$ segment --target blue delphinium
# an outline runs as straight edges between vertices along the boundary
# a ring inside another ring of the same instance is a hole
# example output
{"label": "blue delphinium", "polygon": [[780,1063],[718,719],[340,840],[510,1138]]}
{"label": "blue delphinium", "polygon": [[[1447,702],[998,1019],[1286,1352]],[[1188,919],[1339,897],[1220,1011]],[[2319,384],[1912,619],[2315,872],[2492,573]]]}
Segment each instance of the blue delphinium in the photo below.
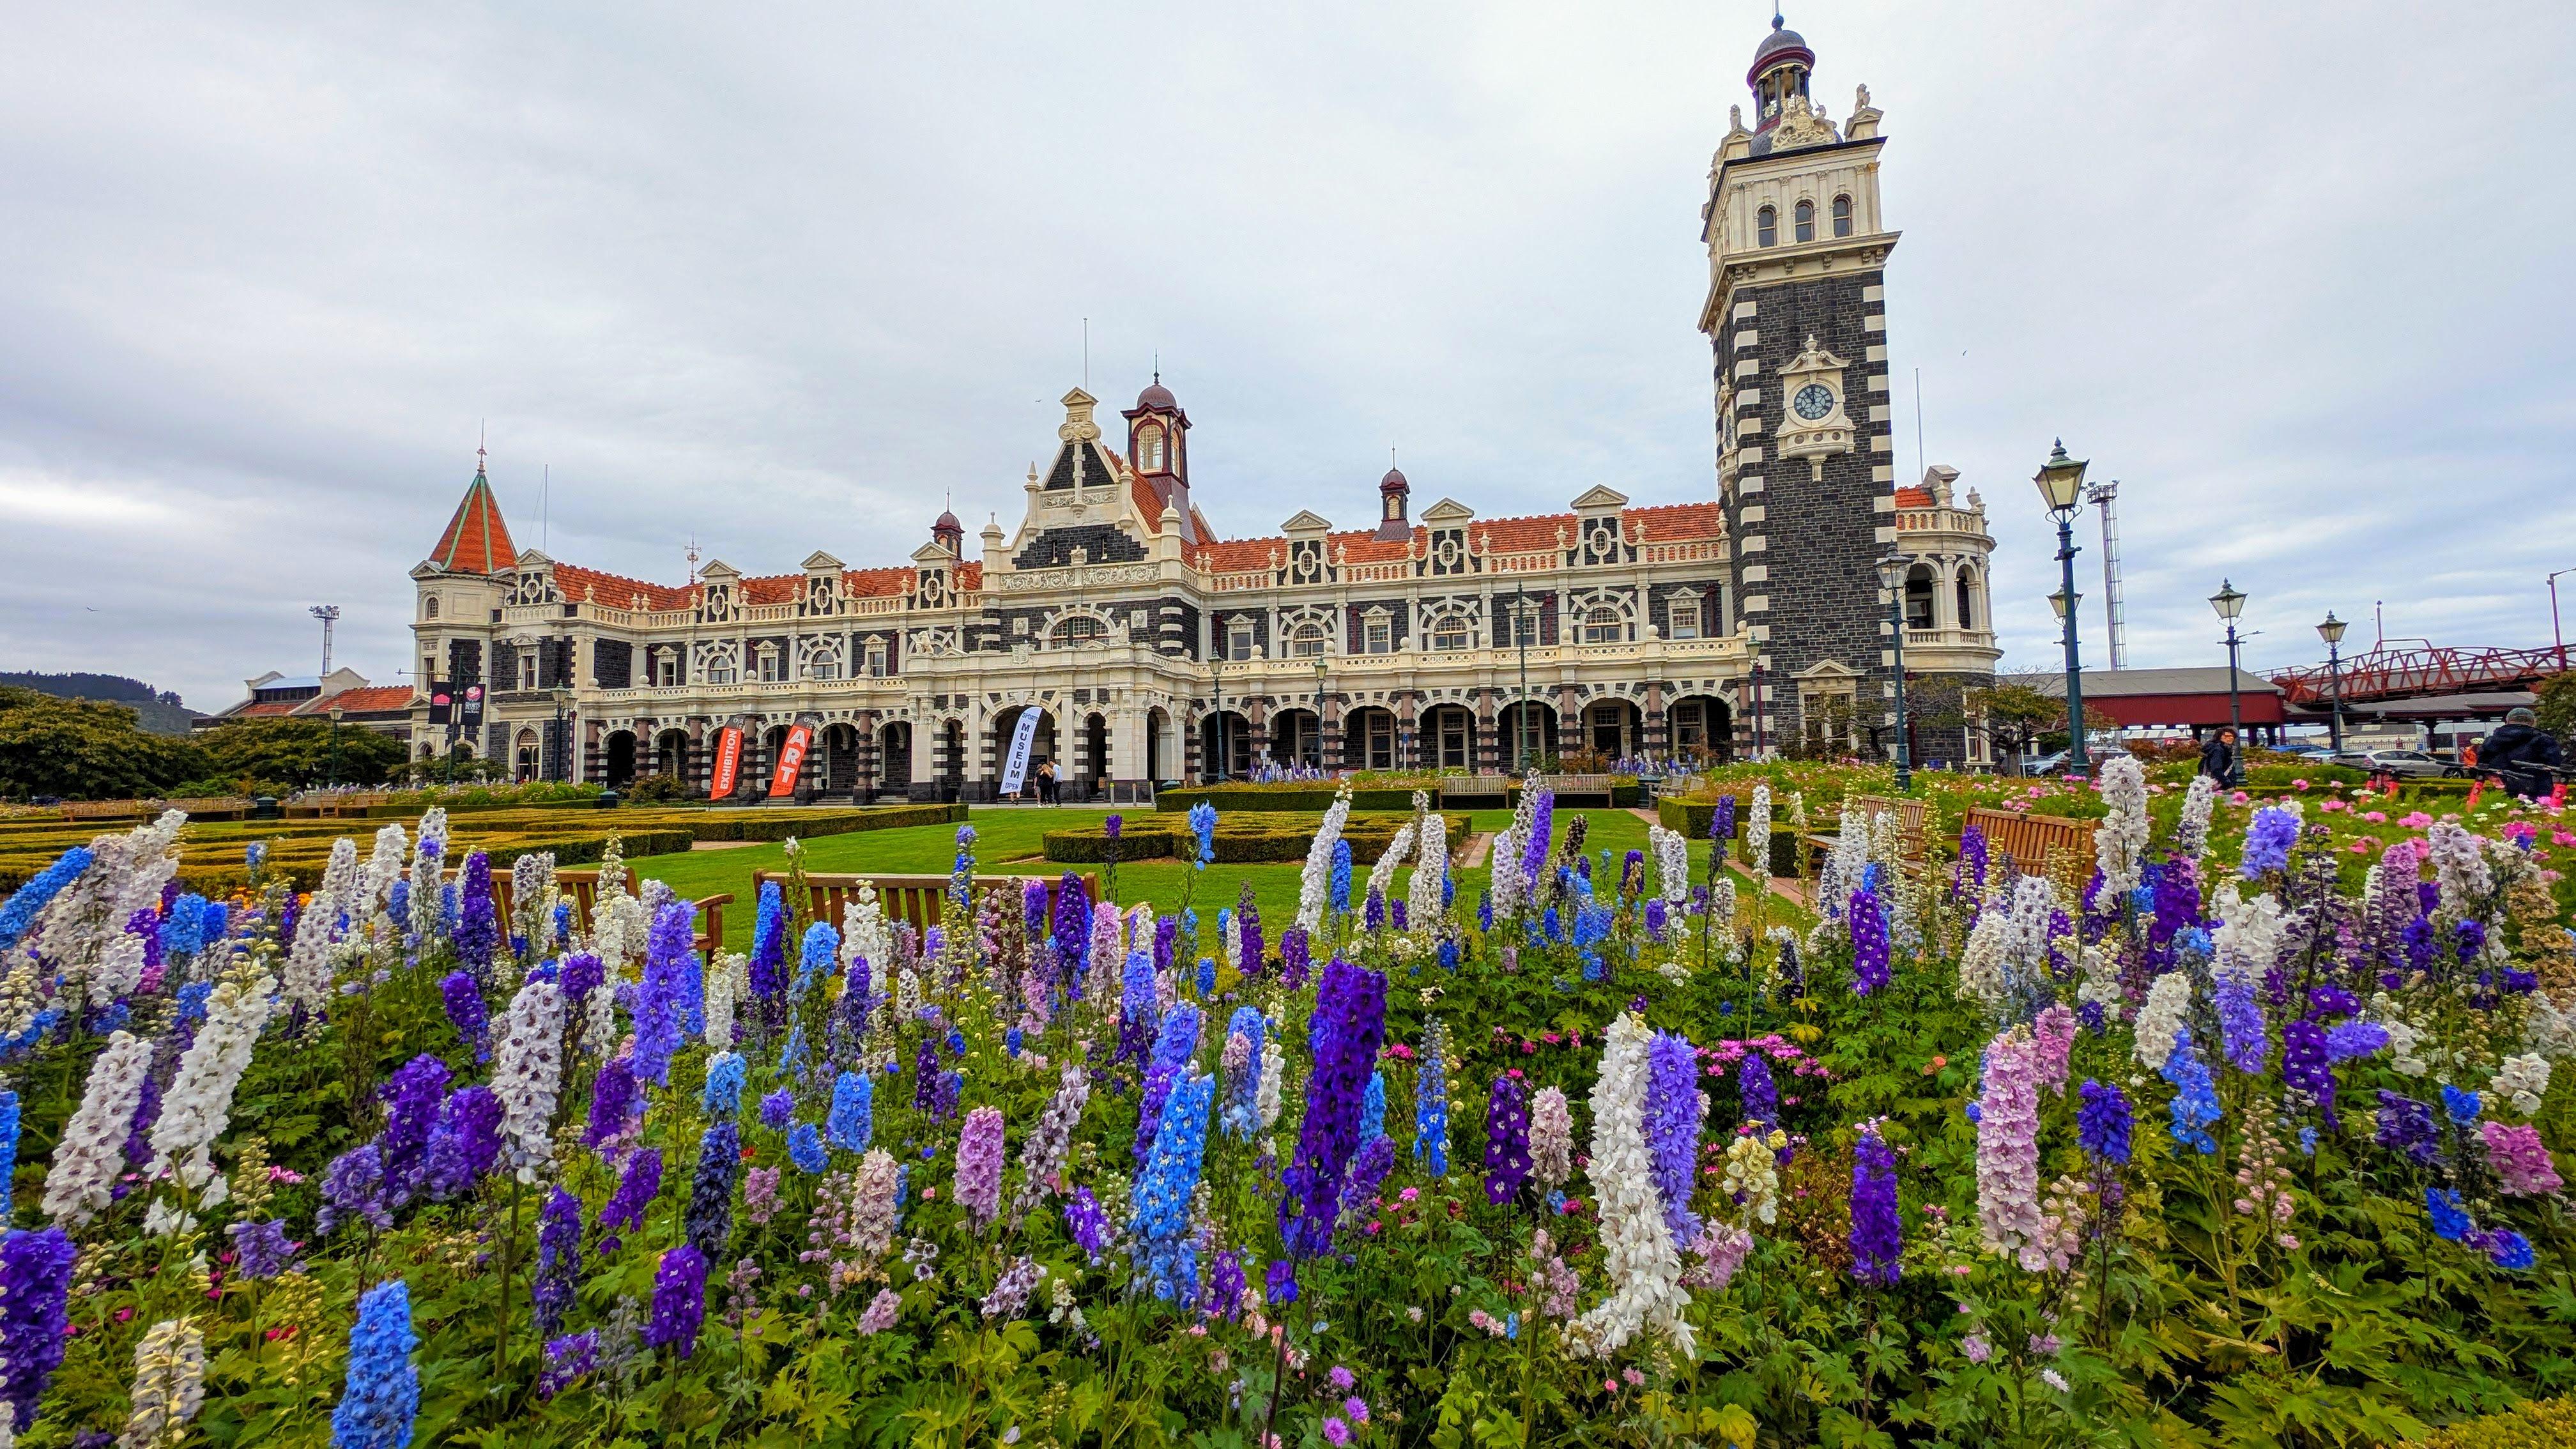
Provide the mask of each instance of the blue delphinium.
{"label": "blue delphinium", "polygon": [[1212,805],[1204,800],[1193,805],[1187,815],[1189,827],[1196,840],[1196,853],[1193,863],[1193,868],[1202,870],[1213,861],[1213,838],[1217,822],[1217,813]]}
{"label": "blue delphinium", "polygon": [[12,1209],[12,1181],[18,1150],[21,1122],[21,1105],[19,1096],[14,1090],[0,1089],[0,1224],[7,1221]]}
{"label": "blue delphinium", "polygon": [[828,1165],[828,1156],[821,1136],[813,1123],[798,1123],[789,1135],[788,1152],[791,1161],[802,1171],[810,1175],[820,1175]]}
{"label": "blue delphinium", "polygon": [[788,1089],[781,1088],[764,1095],[759,1101],[759,1114],[763,1125],[772,1130],[784,1130],[789,1126],[794,1110],[794,1096]]}
{"label": "blue delphinium", "polygon": [[2178,1143],[2188,1144],[2204,1155],[2216,1153],[2217,1145],[2205,1128],[2221,1119],[2221,1112],[2209,1071],[2197,1054],[2187,1027],[2177,1033],[2175,1045],[2160,1073],[2177,1091],[2171,1105],[2171,1134]]}
{"label": "blue delphinium", "polygon": [[829,975],[833,971],[839,947],[839,934],[829,922],[817,921],[810,926],[802,939],[799,966],[792,993],[796,999],[804,998],[817,980]]}
{"label": "blue delphinium", "polygon": [[2428,1187],[2425,1193],[2425,1200],[2435,1236],[2452,1241],[2461,1241],[2474,1227],[2455,1190]]}
{"label": "blue delphinium", "polygon": [[746,1075],[746,1062],[737,1052],[721,1051],[708,1058],[702,1097],[702,1111],[709,1116],[739,1116]]}
{"label": "blue delphinium", "polygon": [[1360,1109],[1358,1142],[1364,1143],[1384,1134],[1384,1119],[1386,1107],[1385,1083],[1381,1072],[1372,1069],[1363,1092]]}
{"label": "blue delphinium", "polygon": [[865,1074],[843,1071],[835,1080],[831,1106],[826,1121],[826,1132],[833,1146],[855,1153],[864,1153],[870,1144],[873,1131],[873,1079]]}
{"label": "blue delphinium", "polygon": [[1141,1256],[1158,1299],[1187,1302],[1195,1298],[1199,1287],[1195,1236],[1190,1227],[1190,1205],[1201,1175],[1214,1082],[1211,1077],[1195,1074],[1171,1086],[1149,1153],[1134,1187],[1136,1213],[1132,1227],[1141,1247]]}
{"label": "blue delphinium", "polygon": [[1899,1213],[1894,1155],[1874,1128],[1864,1128],[1856,1145],[1850,1202],[1851,1220],[1849,1240],[1853,1255],[1852,1274],[1859,1282],[1889,1286],[1901,1278],[1902,1231]]}
{"label": "blue delphinium", "polygon": [[1159,1019],[1160,1009],[1153,963],[1146,950],[1129,951],[1123,972],[1116,1061],[1143,1060],[1151,1050]]}
{"label": "blue delphinium", "polygon": [[2267,805],[2256,812],[2247,830],[2239,874],[2248,879],[2258,879],[2268,874],[2286,869],[2290,849],[2296,842],[2300,829],[2300,817],[2288,808]]}
{"label": "blue delphinium", "polygon": [[2228,1064],[2241,1073],[2256,1075],[2264,1070],[2268,1049],[2265,1018],[2250,974],[2235,970],[2221,970],[2214,975],[2212,997],[2221,1033],[2222,1053]]}
{"label": "blue delphinium", "polygon": [[1427,1032],[1424,1047],[1417,1066],[1414,1151],[1432,1177],[1445,1177],[1448,1169],[1448,1102],[1439,1032]]}
{"label": "blue delphinium", "polygon": [[1140,1165],[1150,1150],[1170,1092],[1188,1068],[1197,1048],[1201,1019],[1197,1005],[1182,1000],[1163,1013],[1142,1086],[1139,1125],[1134,1150]]}
{"label": "blue delphinium", "polygon": [[332,1416],[335,1449],[408,1449],[419,1400],[419,1375],[409,1356],[419,1341],[413,1330],[407,1285],[397,1278],[377,1285],[359,1299],[357,1322],[351,1332],[346,1389]]}
{"label": "blue delphinium", "polygon": [[1350,913],[1353,864],[1352,852],[1347,838],[1336,839],[1333,853],[1330,878],[1330,899],[1332,912],[1336,915],[1346,916]]}
{"label": "blue delphinium", "polygon": [[2124,1093],[2115,1085],[2107,1086],[2088,1077],[2081,1085],[2078,1118],[2079,1144],[2088,1156],[2101,1163],[2126,1164],[2131,1156],[2132,1109]]}
{"label": "blue delphinium", "polygon": [[2441,1089],[2445,1112],[2453,1123],[2464,1127],[2475,1124],[2482,1110],[2482,1100],[2479,1093],[2444,1084]]}
{"label": "blue delphinium", "polygon": [[1203,956],[1199,961],[1196,976],[1197,993],[1204,999],[1214,994],[1216,983],[1216,964],[1213,958]]}
{"label": "blue delphinium", "polygon": [[51,900],[89,868],[94,859],[93,852],[86,847],[75,847],[62,855],[0,903],[0,952],[14,947],[32,925],[36,917]]}
{"label": "blue delphinium", "polygon": [[1697,1054],[1688,1039],[1670,1032],[1655,1032],[1648,1044],[1648,1080],[1642,1114],[1652,1177],[1664,1205],[1665,1223],[1677,1248],[1687,1246],[1701,1231],[1700,1219],[1688,1209],[1694,1183],[1704,1106],[1697,1086]]}

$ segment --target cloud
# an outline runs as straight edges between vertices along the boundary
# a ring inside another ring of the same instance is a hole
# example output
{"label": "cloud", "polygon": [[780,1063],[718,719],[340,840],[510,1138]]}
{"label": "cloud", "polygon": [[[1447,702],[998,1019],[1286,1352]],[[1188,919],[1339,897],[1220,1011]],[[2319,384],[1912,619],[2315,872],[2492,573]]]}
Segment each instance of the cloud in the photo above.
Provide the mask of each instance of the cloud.
{"label": "cloud", "polygon": [[[1490,515],[1554,508],[1597,481],[1649,502],[1713,496],[1699,217],[1708,162],[1769,13],[1756,4],[1223,7],[500,7],[455,11],[107,4],[30,13],[0,57],[0,173],[12,177],[0,290],[0,518],[8,521],[0,647],[15,666],[120,669],[220,707],[247,676],[314,656],[309,603],[343,604],[341,659],[388,678],[407,659],[408,583],[470,475],[478,434],[515,533],[572,561],[667,580],[690,537],[743,569],[781,571],[818,546],[861,565],[902,558],[943,503],[1010,523],[1090,342],[1090,390],[1122,406],[1159,359],[1190,415],[1196,496],[1225,533],[1268,531],[1299,502],[1344,522],[1367,518],[1390,444],[1425,502],[1449,494]],[[2169,12],[2110,6],[1848,4],[1790,16],[1820,55],[1817,92],[1840,112],[1863,80],[1887,115],[1886,206],[1905,234],[1888,277],[1900,472],[1947,461],[1989,500],[2009,665],[2049,657],[2052,536],[2025,481],[2056,435],[2122,484],[2132,656],[2140,664],[2207,660],[2215,571],[2251,594],[2257,665],[2305,661],[2324,610],[2464,643],[2546,639],[2541,573],[2569,562],[2571,215],[2547,110],[2570,50],[2571,19],[2541,6],[2460,24],[2395,4]],[[2085,591],[2099,600],[2098,539],[2086,518]]]}

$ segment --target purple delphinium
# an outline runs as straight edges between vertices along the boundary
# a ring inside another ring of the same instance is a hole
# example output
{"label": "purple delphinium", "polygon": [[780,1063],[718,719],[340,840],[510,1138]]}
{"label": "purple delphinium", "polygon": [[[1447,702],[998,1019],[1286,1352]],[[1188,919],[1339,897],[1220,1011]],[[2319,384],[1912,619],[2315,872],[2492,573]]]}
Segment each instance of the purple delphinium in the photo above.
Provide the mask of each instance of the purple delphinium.
{"label": "purple delphinium", "polygon": [[2222,1055],[2228,1064],[2242,1074],[2259,1075],[2266,1065],[2268,1042],[2264,1015],[2253,979],[2241,970],[2222,970],[2213,975],[2212,998],[2221,1033]]}
{"label": "purple delphinium", "polygon": [[426,1182],[428,1148],[451,1073],[444,1061],[425,1053],[397,1068],[380,1092],[387,1109],[386,1124],[379,1138],[386,1200],[393,1206],[403,1206],[419,1194]]}
{"label": "purple delphinium", "polygon": [[672,1059],[682,1044],[689,969],[694,960],[693,911],[690,905],[674,902],[659,910],[649,931],[645,966],[633,998],[634,1045],[632,1070],[639,1081],[667,1087]]}
{"label": "purple delphinium", "polygon": [[741,1155],[740,1128],[732,1118],[720,1118],[706,1129],[684,1217],[685,1241],[709,1261],[720,1257],[732,1233],[732,1200]]}
{"label": "purple delphinium", "polygon": [[486,853],[477,849],[465,858],[459,892],[459,916],[453,939],[459,961],[478,984],[489,982],[501,934],[495,910],[490,862]]}
{"label": "purple delphinium", "polygon": [[1107,1244],[1108,1226],[1106,1215],[1089,1186],[1081,1186],[1067,1199],[1064,1210],[1069,1233],[1093,1264],[1098,1263]]}
{"label": "purple delphinium", "polygon": [[233,1223],[226,1228],[236,1255],[236,1273],[245,1280],[259,1281],[277,1277],[291,1267],[297,1246],[287,1238],[285,1219],[269,1219]]}
{"label": "purple delphinium", "polygon": [[557,1334],[575,1301],[581,1271],[582,1207],[579,1197],[559,1186],[551,1190],[539,1213],[537,1240],[538,1262],[532,1293],[535,1322],[540,1335]]}
{"label": "purple delphinium", "polygon": [[1888,985],[1891,979],[1887,917],[1881,900],[1874,890],[1865,887],[1851,894],[1849,905],[1849,924],[1854,953],[1852,989],[1855,995],[1865,996]]}
{"label": "purple delphinium", "polygon": [[1530,837],[1525,843],[1521,869],[1529,887],[1529,893],[1534,896],[1543,880],[1548,857],[1554,806],[1552,791],[1541,790],[1534,805]]}
{"label": "purple delphinium", "polygon": [[576,952],[562,958],[558,974],[558,983],[571,1006],[576,1009],[580,1008],[590,992],[604,983],[605,969],[601,958],[591,952]]}
{"label": "purple delphinium", "polygon": [[63,1359],[69,1334],[67,1302],[76,1250],[60,1227],[34,1231],[12,1231],[0,1245],[0,1392],[14,1408],[14,1428],[22,1433],[32,1426],[40,1398]]}
{"label": "purple delphinium", "polygon": [[663,1164],[660,1148],[640,1148],[627,1159],[619,1184],[598,1214],[598,1227],[602,1236],[601,1251],[614,1251],[614,1240],[610,1235],[621,1230],[638,1230],[643,1226],[647,1209],[660,1192]]}
{"label": "purple delphinium", "polygon": [[1850,1200],[1851,1222],[1849,1240],[1853,1256],[1852,1277],[1862,1282],[1885,1286],[1897,1283],[1901,1275],[1902,1232],[1899,1215],[1894,1155],[1874,1128],[1864,1128],[1856,1145]]}
{"label": "purple delphinium", "polygon": [[491,1088],[476,1084],[449,1094],[432,1131],[427,1155],[426,1186],[433,1201],[446,1201],[471,1190],[475,1182],[492,1168],[502,1148],[503,1105]]}
{"label": "purple delphinium", "polygon": [[613,1057],[603,1065],[596,1076],[587,1122],[585,1145],[596,1150],[626,1131],[637,1112],[639,1092],[634,1072],[627,1057]]}
{"label": "purple delphinium", "polygon": [[1316,1014],[1321,1027],[1297,1148],[1284,1178],[1280,1214],[1282,1234],[1293,1254],[1317,1257],[1328,1251],[1339,1204],[1341,1180],[1358,1145],[1359,1098],[1383,1040],[1386,978],[1336,958],[1325,967]]}
{"label": "purple delphinium", "polygon": [[1158,1020],[1159,1007],[1155,969],[1150,954],[1142,949],[1129,952],[1124,968],[1117,1044],[1115,1062],[1143,1061],[1151,1052]]}
{"label": "purple delphinium", "polygon": [[1282,983],[1292,990],[1302,988],[1311,972],[1311,939],[1303,927],[1291,926],[1281,932],[1279,944]]}
{"label": "purple delphinium", "polygon": [[323,1201],[317,1215],[317,1232],[327,1237],[340,1223],[352,1217],[362,1218],[380,1231],[391,1228],[392,1220],[385,1193],[383,1162],[379,1146],[371,1141],[340,1155],[326,1166],[320,1187]]}
{"label": "purple delphinium", "polygon": [[789,1126],[794,1117],[795,1101],[793,1093],[783,1087],[760,1097],[758,1110],[761,1123],[770,1130],[783,1131]]}
{"label": "purple delphinium", "polygon": [[1757,1123],[1766,1131],[1778,1125],[1778,1097],[1776,1085],[1765,1058],[1759,1050],[1748,1050],[1736,1069],[1742,1121]]}
{"label": "purple delphinium", "polygon": [[1249,881],[1246,881],[1236,909],[1236,919],[1241,941],[1240,967],[1245,976],[1257,979],[1261,973],[1265,946],[1258,909]]}
{"label": "purple delphinium", "polygon": [[1053,933],[1061,983],[1078,999],[1081,992],[1082,975],[1087,965],[1092,914],[1088,890],[1080,876],[1069,871],[1064,873],[1057,887]]}
{"label": "purple delphinium", "polygon": [[1981,827],[1971,824],[1963,828],[1954,883],[1954,891],[1967,902],[1972,912],[1982,907],[1990,862],[1989,847]]}
{"label": "purple delphinium", "polygon": [[665,1252],[657,1269],[650,1316],[642,1337],[649,1346],[674,1348],[683,1361],[692,1355],[704,1317],[707,1260],[697,1248],[685,1244]]}
{"label": "purple delphinium", "polygon": [[2318,1108],[2322,1120],[2328,1131],[2339,1131],[2336,1097],[2336,1084],[2328,1049],[2327,1032],[2312,1015],[2286,1022],[2283,1029],[2282,1081],[2292,1093],[2306,1098]]}
{"label": "purple delphinium", "polygon": [[2245,879],[2258,879],[2268,874],[2286,869],[2290,849],[2298,840],[2301,818],[2290,810],[2279,807],[2265,807],[2256,811],[2246,833],[2240,873]]}
{"label": "purple delphinium", "polygon": [[1046,884],[1042,879],[1032,878],[1024,881],[1022,898],[1024,931],[1029,942],[1033,945],[1043,941],[1047,933],[1047,916],[1048,894]]}
{"label": "purple delphinium", "polygon": [[2095,1161],[2110,1164],[2125,1164],[2130,1160],[2133,1113],[2128,1099],[2117,1085],[2106,1085],[2088,1077],[2081,1085],[2078,1118],[2079,1143],[2085,1153]]}
{"label": "purple delphinium", "polygon": [[1369,1211],[1393,1165],[1395,1158],[1395,1143],[1391,1136],[1381,1135],[1369,1140],[1354,1153],[1342,1186],[1335,1214],[1335,1226],[1353,1225]]}
{"label": "purple delphinium", "polygon": [[2439,1157],[2438,1132],[2431,1109],[2428,1104],[2382,1089],[2378,1091],[2378,1108],[2375,1124],[2375,1140],[2377,1145],[2400,1153],[2419,1166],[2431,1166]]}
{"label": "purple delphinium", "polygon": [[440,983],[441,994],[448,1018],[462,1040],[473,1048],[477,1063],[490,1060],[488,1009],[475,976],[469,971],[460,969],[445,976]]}
{"label": "purple delphinium", "polygon": [[1648,1044],[1648,1077],[1643,1112],[1652,1179],[1663,1204],[1665,1221],[1676,1247],[1685,1247],[1700,1233],[1701,1222],[1690,1209],[1704,1106],[1697,1088],[1697,1054],[1688,1040],[1676,1034],[1656,1031]]}
{"label": "purple delphinium", "polygon": [[1486,1117],[1485,1190],[1490,1204],[1500,1206],[1514,1199],[1531,1174],[1530,1139],[1531,1117],[1526,1090],[1517,1078],[1497,1075],[1492,1084]]}
{"label": "purple delphinium", "polygon": [[550,1399],[576,1380],[596,1370],[598,1366],[600,1343],[596,1329],[548,1339],[545,1344],[545,1363],[541,1372],[538,1389],[541,1398]]}

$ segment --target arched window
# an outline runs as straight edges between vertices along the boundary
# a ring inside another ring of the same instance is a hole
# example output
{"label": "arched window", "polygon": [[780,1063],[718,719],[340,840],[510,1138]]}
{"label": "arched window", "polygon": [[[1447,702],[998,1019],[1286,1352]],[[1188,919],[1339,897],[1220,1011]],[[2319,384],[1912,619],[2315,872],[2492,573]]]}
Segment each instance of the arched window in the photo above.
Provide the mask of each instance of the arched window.
{"label": "arched window", "polygon": [[1059,621],[1050,632],[1050,643],[1055,647],[1069,647],[1105,637],[1107,629],[1101,620],[1093,616],[1077,614],[1069,616]]}
{"label": "arched window", "polygon": [[1137,462],[1139,467],[1148,470],[1156,470],[1162,466],[1162,433],[1159,428],[1150,426],[1141,430],[1138,437]]}
{"label": "arched window", "polygon": [[1587,644],[1606,644],[1623,642],[1624,632],[1618,612],[1615,608],[1606,605],[1593,607],[1585,614],[1582,629],[1583,642]]}
{"label": "arched window", "polygon": [[1973,570],[1962,569],[1956,580],[1956,617],[1959,628],[1972,629],[1977,627],[1973,606]]}
{"label": "arched window", "polygon": [[1934,627],[1935,579],[1930,566],[1917,564],[1908,572],[1903,610],[1906,627],[1913,630],[1926,630]]}
{"label": "arched window", "polygon": [[1803,199],[1796,203],[1793,211],[1795,240],[1802,243],[1815,241],[1815,210],[1812,201]]}
{"label": "arched window", "polygon": [[1291,653],[1294,657],[1309,658],[1321,657],[1325,654],[1328,640],[1328,632],[1323,624],[1310,622],[1296,626],[1291,636]]}
{"label": "arched window", "polygon": [[1852,198],[1847,194],[1835,196],[1831,205],[1832,233],[1835,237],[1849,237],[1852,233]]}
{"label": "arched window", "polygon": [[1756,227],[1757,246],[1767,248],[1777,244],[1777,214],[1775,208],[1765,205],[1757,210]]}
{"label": "arched window", "polygon": [[440,616],[440,598],[434,594],[424,598],[424,618],[435,620]]}
{"label": "arched window", "polygon": [[1467,619],[1455,614],[1445,614],[1432,621],[1431,642],[1434,650],[1453,651],[1465,650],[1470,647],[1471,639]]}

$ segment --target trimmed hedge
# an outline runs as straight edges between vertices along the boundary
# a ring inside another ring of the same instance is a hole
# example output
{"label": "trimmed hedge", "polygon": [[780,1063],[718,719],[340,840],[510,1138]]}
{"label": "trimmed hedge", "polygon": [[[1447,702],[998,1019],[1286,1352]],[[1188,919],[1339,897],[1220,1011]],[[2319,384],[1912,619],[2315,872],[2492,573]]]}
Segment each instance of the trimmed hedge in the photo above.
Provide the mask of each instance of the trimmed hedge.
{"label": "trimmed hedge", "polygon": [[[1157,791],[1154,809],[1163,813],[1185,812],[1203,799],[1223,811],[1259,812],[1292,811],[1320,814],[1332,805],[1336,791],[1329,785],[1297,784],[1289,785],[1230,785]],[[1351,802],[1355,811],[1411,811],[1412,789],[1375,788],[1354,790]],[[1632,808],[1643,804],[1644,787],[1632,778],[1620,777],[1612,783],[1613,808]],[[1515,781],[1496,792],[1504,802],[1502,808],[1517,808],[1522,788]]]}
{"label": "trimmed hedge", "polygon": [[[1718,797],[1687,799],[1659,799],[1656,807],[1660,823],[1694,841],[1706,839]],[[1769,844],[1769,874],[1774,877],[1792,877],[1798,874],[1798,844],[1795,832],[1775,824]],[[1736,816],[1740,832],[1749,820],[1750,794],[1749,789],[1737,798]],[[1749,842],[1740,842],[1737,858],[1742,859],[1741,850],[1749,847]]]}
{"label": "trimmed hedge", "polygon": [[[1321,812],[1245,812],[1220,816],[1213,844],[1217,864],[1303,862],[1322,823]],[[1147,819],[1125,823],[1115,854],[1120,862],[1189,858],[1196,844],[1184,822]],[[1381,855],[1412,816],[1405,814],[1352,815],[1342,832],[1363,868]],[[1102,827],[1050,832],[1043,837],[1045,858],[1058,863],[1100,863],[1110,858],[1110,844]],[[1468,833],[1468,816],[1444,811],[1453,853],[1464,844]]]}

